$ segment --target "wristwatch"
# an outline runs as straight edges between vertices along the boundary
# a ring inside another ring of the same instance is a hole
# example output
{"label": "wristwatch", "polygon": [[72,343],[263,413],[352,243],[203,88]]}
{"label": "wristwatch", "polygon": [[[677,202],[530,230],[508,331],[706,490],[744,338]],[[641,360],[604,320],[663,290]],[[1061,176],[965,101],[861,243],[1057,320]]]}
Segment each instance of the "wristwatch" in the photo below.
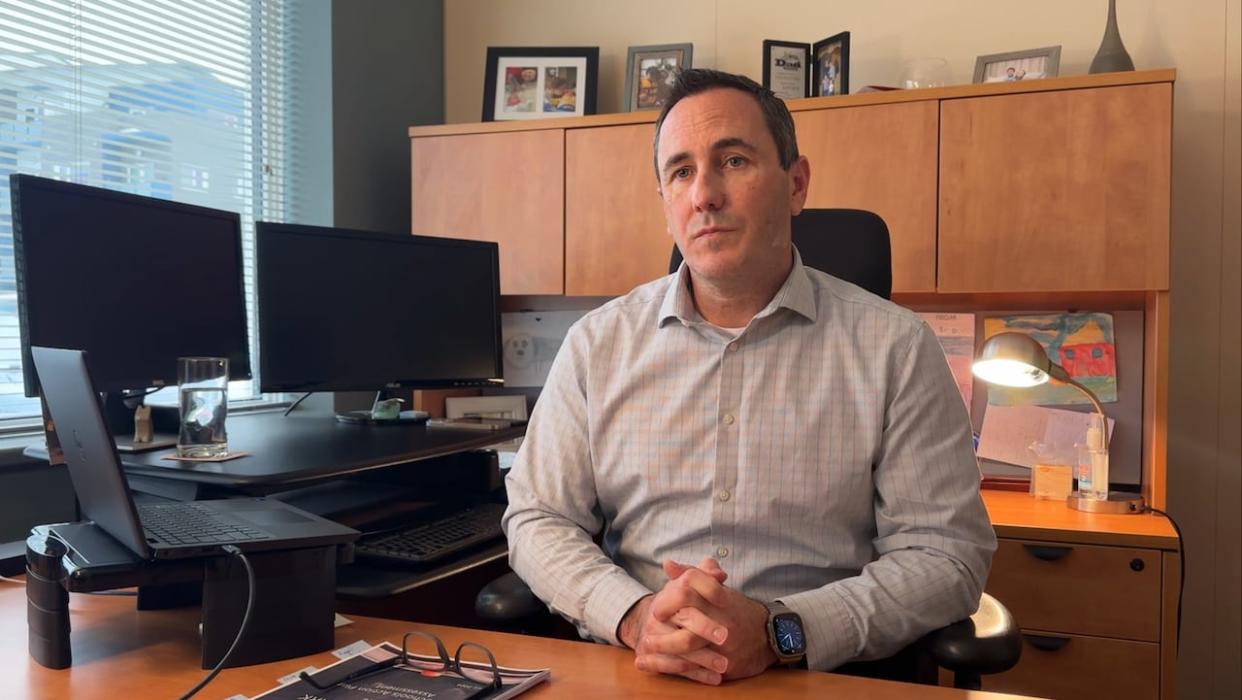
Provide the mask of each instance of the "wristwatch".
{"label": "wristwatch", "polygon": [[767,630],[770,644],[781,664],[793,664],[803,661],[806,651],[806,640],[800,616],[779,602],[769,602],[764,604],[768,610]]}

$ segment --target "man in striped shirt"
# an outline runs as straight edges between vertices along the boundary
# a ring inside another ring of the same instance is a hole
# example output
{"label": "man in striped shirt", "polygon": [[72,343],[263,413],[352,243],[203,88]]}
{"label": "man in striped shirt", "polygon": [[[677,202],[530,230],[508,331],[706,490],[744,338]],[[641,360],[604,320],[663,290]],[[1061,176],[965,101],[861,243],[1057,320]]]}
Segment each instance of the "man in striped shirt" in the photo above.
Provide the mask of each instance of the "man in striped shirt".
{"label": "man in striped shirt", "polygon": [[781,100],[749,79],[705,69],[682,72],[656,125],[655,167],[669,231],[686,260],[677,273],[647,284],[587,314],[571,329],[549,375],[507,485],[510,503],[504,519],[512,567],[551,608],[575,622],[586,637],[634,648],[637,668],[712,683],[754,675],[779,662],[827,671],[851,660],[888,657],[926,632],[970,615],[976,609],[996,542],[981,501],[968,417],[935,337],[914,313],[804,265],[791,242],[791,219],[805,204],[811,168],[797,150],[792,118]]}

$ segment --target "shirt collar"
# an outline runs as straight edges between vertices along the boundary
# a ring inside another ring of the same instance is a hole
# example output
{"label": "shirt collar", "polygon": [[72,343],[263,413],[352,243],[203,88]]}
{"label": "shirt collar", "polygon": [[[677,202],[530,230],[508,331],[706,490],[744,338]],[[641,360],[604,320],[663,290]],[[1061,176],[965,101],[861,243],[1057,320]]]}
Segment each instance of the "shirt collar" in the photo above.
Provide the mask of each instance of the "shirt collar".
{"label": "shirt collar", "polygon": [[[818,318],[813,288],[798,251],[793,247],[794,260],[789,275],[766,307],[757,314],[756,318],[772,315],[781,308],[786,308],[814,322]],[[695,308],[689,287],[689,269],[684,259],[676,273],[673,282],[665,293],[658,316],[657,327],[663,327],[670,319],[676,319],[686,326],[704,321]]]}

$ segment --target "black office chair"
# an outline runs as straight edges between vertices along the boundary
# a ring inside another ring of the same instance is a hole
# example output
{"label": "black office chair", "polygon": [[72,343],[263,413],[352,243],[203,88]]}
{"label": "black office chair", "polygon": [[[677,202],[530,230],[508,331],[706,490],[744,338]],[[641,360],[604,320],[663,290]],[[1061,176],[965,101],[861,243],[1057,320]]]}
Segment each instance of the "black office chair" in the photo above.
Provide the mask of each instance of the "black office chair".
{"label": "black office chair", "polygon": [[[804,264],[854,284],[882,298],[890,299],[892,286],[890,238],[888,228],[881,217],[870,211],[847,209],[804,209],[802,213],[792,219],[792,240],[801,255]],[[670,260],[669,273],[676,272],[682,261],[682,255],[675,245]]]}
{"label": "black office chair", "polygon": [[[845,664],[835,672],[931,684],[938,684],[938,666],[953,672],[955,688],[980,689],[982,675],[1002,672],[1015,666],[1021,654],[1021,634],[1008,610],[996,599],[984,593],[977,611],[970,617],[930,633],[890,659]],[[872,212],[848,209],[807,209],[792,220],[792,237],[804,264],[850,282],[886,299],[891,297],[891,249],[888,229],[882,218]],[[571,637],[573,628],[561,623],[513,572],[492,581],[476,596],[476,614],[484,621],[505,631]],[[670,273],[677,270],[683,258],[674,245],[669,267]]]}

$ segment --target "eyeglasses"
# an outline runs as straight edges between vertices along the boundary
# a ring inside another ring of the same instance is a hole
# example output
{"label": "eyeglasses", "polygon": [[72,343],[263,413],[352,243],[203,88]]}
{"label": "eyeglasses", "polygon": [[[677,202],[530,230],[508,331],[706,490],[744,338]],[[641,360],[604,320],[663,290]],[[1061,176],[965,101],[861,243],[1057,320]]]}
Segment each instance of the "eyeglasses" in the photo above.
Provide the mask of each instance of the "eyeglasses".
{"label": "eyeglasses", "polygon": [[[298,677],[318,690],[329,690],[344,682],[357,681],[383,672],[397,666],[405,666],[426,674],[453,674],[479,685],[478,689],[464,699],[480,697],[502,687],[502,677],[493,654],[485,647],[471,641],[462,642],[451,657],[445,645],[435,634],[419,631],[410,631],[403,636],[401,654],[394,654],[378,659],[371,658],[372,664],[325,683],[303,670]],[[409,639],[415,636],[423,637],[434,641],[438,655],[432,656],[409,653]],[[468,648],[474,648],[481,651],[489,661],[486,665],[481,662],[462,661],[462,653]]]}

